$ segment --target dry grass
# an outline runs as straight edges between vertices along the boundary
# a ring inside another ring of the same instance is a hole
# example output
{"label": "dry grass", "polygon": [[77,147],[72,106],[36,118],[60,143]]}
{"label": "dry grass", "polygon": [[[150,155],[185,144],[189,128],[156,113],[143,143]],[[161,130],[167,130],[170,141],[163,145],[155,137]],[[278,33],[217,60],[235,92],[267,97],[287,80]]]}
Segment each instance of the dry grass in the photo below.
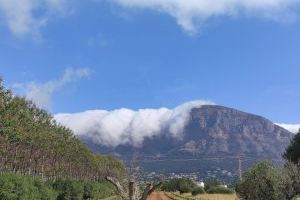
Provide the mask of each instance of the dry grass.
{"label": "dry grass", "polygon": [[195,196],[193,196],[189,193],[184,194],[174,193],[166,193],[167,196],[171,198],[169,199],[176,200],[239,200],[236,194],[203,194]]}
{"label": "dry grass", "polygon": [[200,195],[196,196],[196,199],[199,200],[238,200],[238,197],[234,194],[202,194],[204,195]]}
{"label": "dry grass", "polygon": [[121,199],[117,196],[112,196],[110,197],[105,198],[103,199],[99,199],[102,200],[119,200]]}

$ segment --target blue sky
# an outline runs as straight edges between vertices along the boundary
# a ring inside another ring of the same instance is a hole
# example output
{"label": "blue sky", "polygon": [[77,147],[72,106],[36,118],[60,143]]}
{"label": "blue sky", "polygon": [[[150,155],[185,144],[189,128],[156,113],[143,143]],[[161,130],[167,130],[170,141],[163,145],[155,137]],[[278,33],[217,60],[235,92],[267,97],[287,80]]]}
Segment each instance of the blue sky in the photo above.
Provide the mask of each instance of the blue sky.
{"label": "blue sky", "polygon": [[[8,1],[0,1],[0,73],[8,87],[13,88],[18,94],[30,96],[36,99],[43,98],[47,103],[46,107],[51,113],[78,112],[93,109],[104,109],[109,110],[124,107],[134,109],[144,108],[173,107],[188,101],[199,99],[209,100],[219,104],[264,116],[275,122],[292,123],[300,123],[299,113],[300,85],[299,77],[300,71],[300,26],[297,7],[300,1],[289,0],[290,4],[283,5],[277,0],[272,0],[274,4],[250,5],[231,5],[231,9],[227,10],[227,6],[215,9],[194,0],[186,1],[196,9],[187,8],[178,0],[174,5],[151,0],[155,3],[137,3],[133,0],[95,1],[80,1],[57,3],[61,0],[42,0],[53,4],[36,5],[30,0],[24,1],[30,9],[24,10],[25,5],[19,9],[13,6],[8,6]],[[10,14],[20,12],[24,18],[17,19]],[[43,92],[33,92],[30,90],[42,88]],[[169,7],[176,7],[175,11]]]}

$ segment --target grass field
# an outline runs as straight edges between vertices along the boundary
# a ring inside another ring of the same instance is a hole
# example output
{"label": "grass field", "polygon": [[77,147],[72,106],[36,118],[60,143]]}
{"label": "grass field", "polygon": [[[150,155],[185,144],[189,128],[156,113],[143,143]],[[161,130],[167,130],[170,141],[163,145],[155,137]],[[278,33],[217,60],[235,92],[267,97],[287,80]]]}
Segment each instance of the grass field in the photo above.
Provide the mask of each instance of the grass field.
{"label": "grass field", "polygon": [[238,200],[238,196],[237,198],[236,194],[200,194],[202,195],[193,196],[190,194],[180,194],[182,195],[171,193],[167,193],[168,196],[173,200]]}
{"label": "grass field", "polygon": [[204,195],[199,195],[195,197],[199,200],[238,200],[238,197],[234,194],[202,194]]}

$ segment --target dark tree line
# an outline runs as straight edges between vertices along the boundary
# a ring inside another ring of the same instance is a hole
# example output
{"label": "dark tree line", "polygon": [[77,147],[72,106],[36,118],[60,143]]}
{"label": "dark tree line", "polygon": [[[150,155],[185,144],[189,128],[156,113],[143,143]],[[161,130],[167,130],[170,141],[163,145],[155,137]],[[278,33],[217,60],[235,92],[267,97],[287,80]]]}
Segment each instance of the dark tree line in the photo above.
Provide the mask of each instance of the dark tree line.
{"label": "dark tree line", "polygon": [[34,175],[50,178],[54,178],[71,177],[81,179],[86,179],[96,181],[104,180],[106,176],[110,176],[117,177],[123,174],[124,170],[123,164],[112,157],[108,157],[94,154],[83,144],[74,135],[71,130],[56,122],[50,114],[44,110],[39,108],[33,103],[22,97],[16,96],[9,90],[4,87],[1,79],[0,81],[0,172],[12,172],[21,174]]}

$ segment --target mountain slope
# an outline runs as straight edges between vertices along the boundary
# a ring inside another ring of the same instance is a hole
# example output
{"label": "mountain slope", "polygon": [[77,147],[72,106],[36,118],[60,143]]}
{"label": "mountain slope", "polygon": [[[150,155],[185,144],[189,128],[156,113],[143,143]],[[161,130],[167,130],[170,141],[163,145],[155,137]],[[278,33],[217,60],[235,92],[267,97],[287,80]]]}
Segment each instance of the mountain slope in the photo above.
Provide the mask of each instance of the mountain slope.
{"label": "mountain slope", "polygon": [[[213,159],[217,160],[224,159],[228,160],[233,158],[235,159],[241,156],[246,161],[251,161],[250,163],[263,159],[280,160],[282,154],[292,138],[293,134],[277,125],[274,124],[269,120],[259,116],[239,111],[234,109],[221,106],[210,105],[206,105],[199,108],[195,108],[191,110],[188,121],[180,138],[173,138],[168,136],[168,134],[162,134],[145,140],[142,146],[138,147],[134,147],[127,145],[122,145],[112,148],[96,145],[91,141],[86,141],[90,147],[95,151],[108,154],[114,154],[123,159],[127,159],[131,158],[134,152],[138,152],[142,160],[148,163],[145,168],[151,166],[150,161],[156,162],[160,161],[163,166],[163,161],[169,162],[179,160],[185,161],[189,159]],[[228,163],[218,163],[224,168]],[[185,172],[184,163],[180,171]],[[171,166],[167,166],[159,168],[168,168]],[[177,163],[177,168],[181,165]]]}
{"label": "mountain slope", "polygon": [[259,116],[220,106],[205,105],[200,108],[192,108],[189,119],[180,138],[173,138],[166,136],[168,134],[163,134],[145,140],[141,147],[132,147],[128,145],[121,145],[115,148],[93,145],[93,141],[88,141],[89,145],[95,150],[105,153],[114,153],[123,156],[129,156],[134,152],[138,152],[142,155],[147,156],[181,156],[192,157],[197,156],[244,155],[261,157],[266,158],[280,158],[282,153],[289,142],[292,136],[290,132],[272,123],[271,121]]}

